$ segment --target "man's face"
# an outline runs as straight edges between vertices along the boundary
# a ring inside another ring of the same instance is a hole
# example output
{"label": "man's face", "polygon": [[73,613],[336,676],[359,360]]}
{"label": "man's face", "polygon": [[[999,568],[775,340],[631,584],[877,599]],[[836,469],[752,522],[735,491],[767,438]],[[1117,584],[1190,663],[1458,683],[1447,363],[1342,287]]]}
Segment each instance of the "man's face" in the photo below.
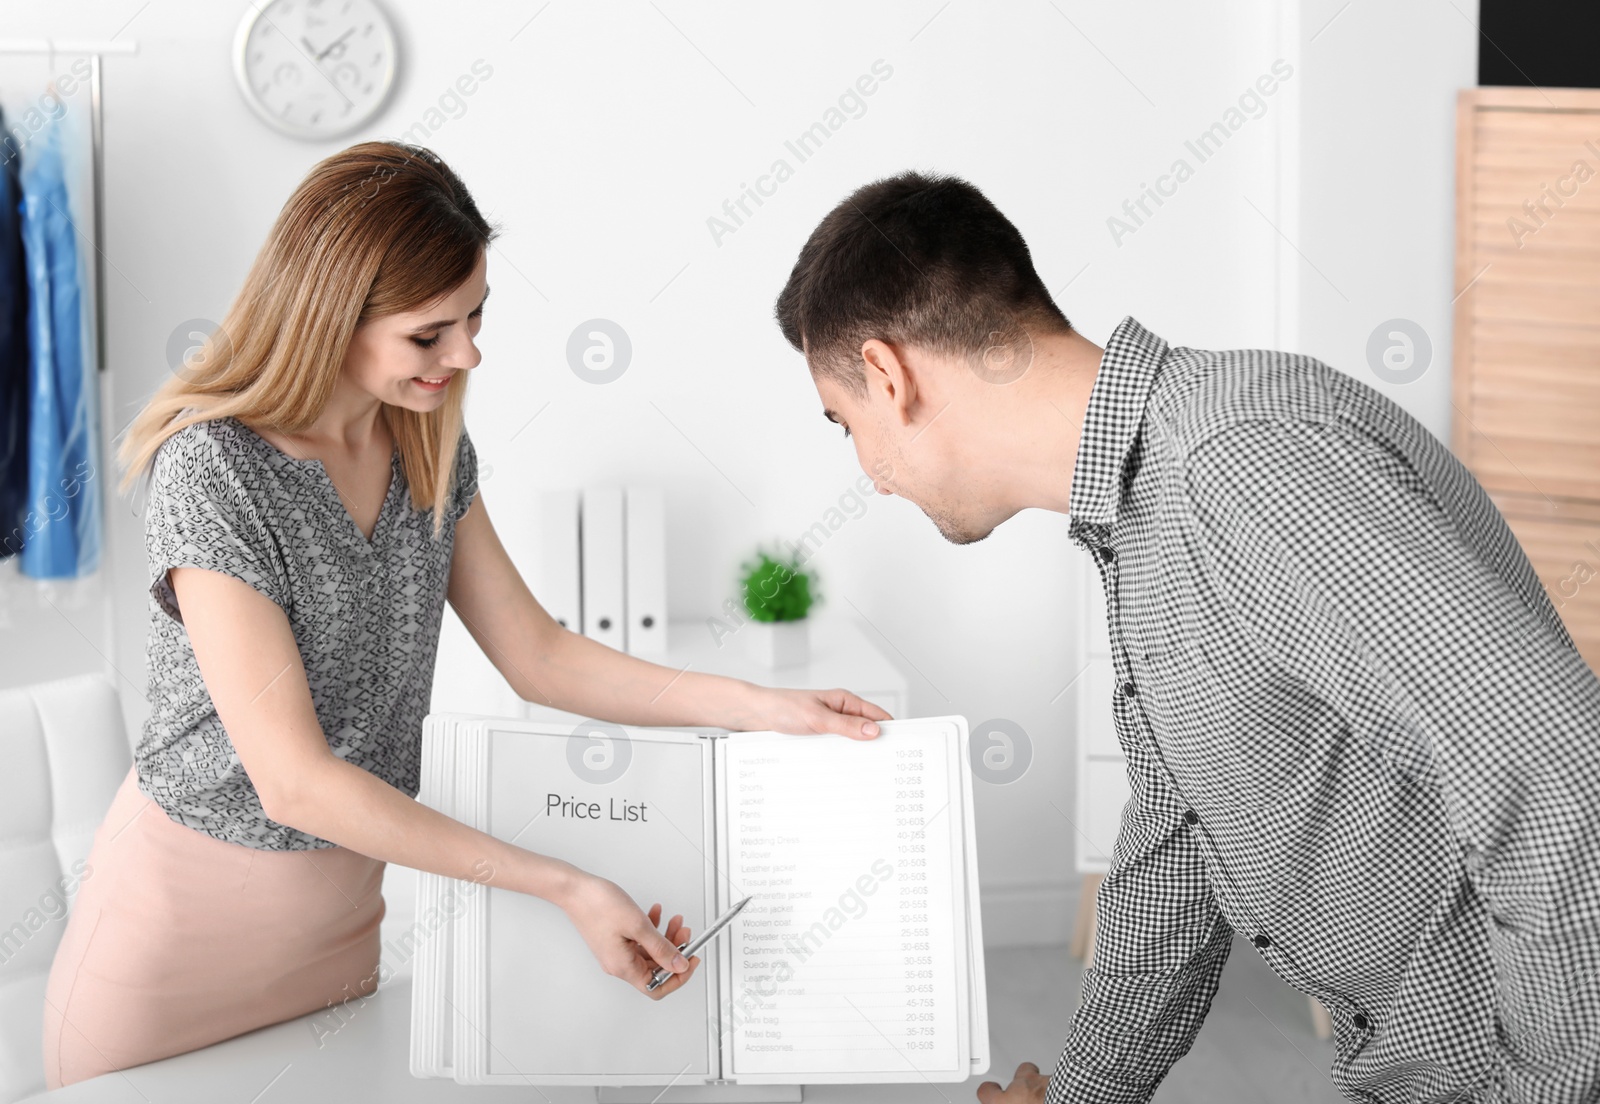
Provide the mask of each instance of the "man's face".
{"label": "man's face", "polygon": [[931,356],[903,349],[897,350],[919,374],[918,399],[906,415],[896,408],[894,396],[871,377],[865,391],[847,387],[826,374],[812,374],[826,417],[842,426],[854,445],[861,468],[872,478],[879,493],[899,496],[920,508],[946,539],[959,545],[984,539],[1004,517],[993,516],[993,507],[982,502],[982,490],[969,479],[969,466],[959,458],[963,424],[960,394],[945,395],[937,388],[934,372],[964,370],[958,361],[938,365]]}

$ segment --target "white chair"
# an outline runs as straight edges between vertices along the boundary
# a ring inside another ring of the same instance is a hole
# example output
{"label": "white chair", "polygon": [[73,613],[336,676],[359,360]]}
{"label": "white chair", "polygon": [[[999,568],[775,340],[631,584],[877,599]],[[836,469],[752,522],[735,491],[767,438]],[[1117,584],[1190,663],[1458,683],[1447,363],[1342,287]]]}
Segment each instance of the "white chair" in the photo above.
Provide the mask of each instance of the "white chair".
{"label": "white chair", "polygon": [[[101,674],[87,674],[0,692],[0,918],[0,1104],[9,1104],[44,1090],[42,1026],[46,982],[94,835],[130,765],[131,749],[116,686]],[[383,880],[386,912],[379,929],[387,962],[396,948],[403,948],[415,915],[416,870],[390,864]]]}
{"label": "white chair", "polygon": [[132,760],[117,690],[102,674],[87,674],[0,692],[0,894],[0,1104],[6,1104],[43,1090],[42,1025],[46,981],[96,830]]}

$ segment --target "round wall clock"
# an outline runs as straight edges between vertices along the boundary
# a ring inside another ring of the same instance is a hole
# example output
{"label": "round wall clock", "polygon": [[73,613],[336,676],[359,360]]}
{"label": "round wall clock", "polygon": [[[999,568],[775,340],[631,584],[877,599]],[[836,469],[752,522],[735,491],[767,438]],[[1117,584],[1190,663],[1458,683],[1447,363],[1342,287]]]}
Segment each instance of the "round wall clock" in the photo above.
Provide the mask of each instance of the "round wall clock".
{"label": "round wall clock", "polygon": [[396,37],[388,17],[374,0],[270,0],[252,5],[238,27],[234,49],[235,73],[245,98],[258,115],[284,133],[306,140],[322,140],[346,134],[372,119],[381,108],[395,80],[397,55]]}

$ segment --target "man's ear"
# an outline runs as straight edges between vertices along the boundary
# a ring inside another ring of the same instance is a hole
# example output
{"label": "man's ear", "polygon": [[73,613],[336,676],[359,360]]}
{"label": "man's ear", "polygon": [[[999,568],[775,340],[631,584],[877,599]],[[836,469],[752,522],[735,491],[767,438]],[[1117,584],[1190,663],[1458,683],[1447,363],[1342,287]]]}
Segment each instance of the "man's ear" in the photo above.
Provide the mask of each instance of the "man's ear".
{"label": "man's ear", "polygon": [[895,347],[879,339],[873,338],[863,342],[860,355],[863,359],[869,400],[885,402],[892,417],[902,426],[909,425],[912,419],[912,408],[916,398],[916,382],[912,372]]}

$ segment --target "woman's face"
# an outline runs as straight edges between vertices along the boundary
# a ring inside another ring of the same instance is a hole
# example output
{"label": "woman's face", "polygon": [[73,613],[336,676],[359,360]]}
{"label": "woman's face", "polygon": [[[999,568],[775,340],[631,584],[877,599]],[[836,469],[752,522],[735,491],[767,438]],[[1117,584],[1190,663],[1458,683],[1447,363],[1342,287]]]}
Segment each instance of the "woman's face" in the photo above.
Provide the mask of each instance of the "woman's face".
{"label": "woman's face", "polygon": [[363,322],[355,328],[345,362],[345,371],[353,382],[377,399],[390,404],[425,413],[437,409],[456,374],[476,367],[482,359],[474,340],[481,327],[484,304],[487,297],[486,254],[482,254],[472,275],[449,294],[420,310],[399,313]]}

